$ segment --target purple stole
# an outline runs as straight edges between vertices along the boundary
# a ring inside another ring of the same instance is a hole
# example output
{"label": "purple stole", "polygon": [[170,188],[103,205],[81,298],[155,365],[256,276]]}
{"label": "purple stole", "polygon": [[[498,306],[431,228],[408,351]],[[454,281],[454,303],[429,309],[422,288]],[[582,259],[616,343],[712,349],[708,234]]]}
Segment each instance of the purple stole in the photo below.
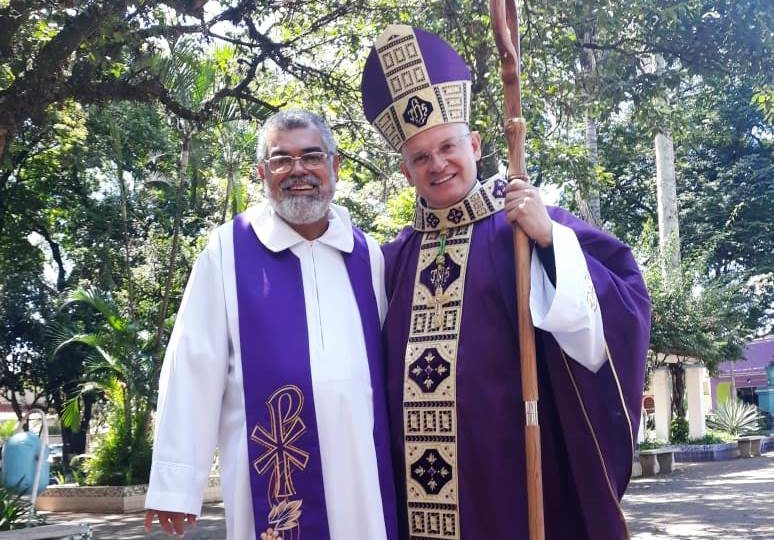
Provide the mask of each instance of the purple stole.
{"label": "purple stole", "polygon": [[[244,213],[234,219],[234,249],[248,454],[256,538],[270,529],[284,539],[320,540],[329,538],[320,453],[312,386],[303,283],[299,261],[289,249],[276,253],[266,248],[258,239]],[[374,436],[380,487],[384,514],[388,540],[397,539],[397,522],[389,437],[379,315],[372,283],[369,253],[364,234],[353,226],[354,248],[351,254],[342,253],[359,310],[367,353],[373,393],[374,419]]]}

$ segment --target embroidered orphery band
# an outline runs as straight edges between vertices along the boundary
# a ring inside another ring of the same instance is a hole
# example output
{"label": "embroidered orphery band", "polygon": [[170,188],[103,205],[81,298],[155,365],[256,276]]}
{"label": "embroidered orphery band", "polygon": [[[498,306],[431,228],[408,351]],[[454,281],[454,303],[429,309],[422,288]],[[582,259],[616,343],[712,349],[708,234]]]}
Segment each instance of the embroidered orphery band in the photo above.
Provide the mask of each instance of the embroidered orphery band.
{"label": "embroidered orphery band", "polygon": [[505,201],[504,192],[507,183],[504,179],[497,177],[492,177],[482,184],[477,184],[469,194],[461,201],[450,207],[442,209],[432,209],[427,207],[419,202],[415,205],[413,228],[419,231],[435,231],[463,226],[482,219],[504,208]]}
{"label": "embroidered orphery band", "polygon": [[404,432],[407,497],[410,536],[412,540],[436,539],[455,540],[460,538],[457,457],[456,362],[467,259],[473,227],[469,225],[446,231],[444,275],[440,280],[442,286],[438,288],[439,278],[432,273],[438,271],[439,233],[433,232],[423,235],[415,281],[410,333],[406,353],[404,387]]}
{"label": "embroidered orphery band", "polygon": [[417,203],[414,228],[423,232],[415,278],[409,333],[404,369],[403,410],[405,463],[410,540],[459,540],[461,536],[459,509],[456,388],[457,358],[466,272],[474,222],[500,211],[504,206],[505,181],[495,177],[475,187],[460,203],[445,209],[429,209]]}

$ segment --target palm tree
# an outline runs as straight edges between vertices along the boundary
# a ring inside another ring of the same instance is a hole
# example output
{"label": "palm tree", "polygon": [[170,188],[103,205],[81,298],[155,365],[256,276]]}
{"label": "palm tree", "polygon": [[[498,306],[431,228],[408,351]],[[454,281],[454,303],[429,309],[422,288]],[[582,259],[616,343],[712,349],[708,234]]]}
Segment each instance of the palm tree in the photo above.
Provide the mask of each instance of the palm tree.
{"label": "palm tree", "polygon": [[88,307],[97,317],[96,327],[91,331],[79,331],[61,324],[52,325],[52,333],[56,346],[52,356],[54,360],[67,348],[79,346],[86,352],[85,370],[78,394],[67,403],[61,415],[62,424],[73,429],[78,429],[81,407],[86,398],[96,395],[104,400],[109,420],[109,428],[95,454],[87,463],[89,483],[128,484],[147,479],[149,471],[150,445],[150,413],[155,391],[150,379],[153,365],[149,349],[149,334],[121,314],[109,295],[94,289],[78,288],[70,293],[59,311],[80,305]]}

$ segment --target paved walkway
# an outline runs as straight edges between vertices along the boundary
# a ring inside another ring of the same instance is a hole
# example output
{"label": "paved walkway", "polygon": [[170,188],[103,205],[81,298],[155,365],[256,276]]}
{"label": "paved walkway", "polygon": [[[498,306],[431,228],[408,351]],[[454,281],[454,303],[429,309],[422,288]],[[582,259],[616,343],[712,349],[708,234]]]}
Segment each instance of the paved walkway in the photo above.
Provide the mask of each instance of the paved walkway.
{"label": "paved walkway", "polygon": [[676,463],[674,472],[666,475],[632,480],[624,497],[623,506],[634,540],[719,539],[774,540],[774,453],[768,452],[761,457],[702,463]]}
{"label": "paved walkway", "polygon": [[[703,540],[709,539],[768,540],[774,539],[774,453],[770,452],[758,458],[702,463],[676,463],[674,472],[666,475],[632,480],[624,499],[623,508],[628,520],[633,540]],[[156,527],[150,536],[143,533],[143,514],[106,515],[57,513],[49,516],[49,522],[70,521],[91,523],[94,540],[129,540],[169,538]],[[205,505],[197,526],[185,535],[186,540],[225,540],[222,504]]]}

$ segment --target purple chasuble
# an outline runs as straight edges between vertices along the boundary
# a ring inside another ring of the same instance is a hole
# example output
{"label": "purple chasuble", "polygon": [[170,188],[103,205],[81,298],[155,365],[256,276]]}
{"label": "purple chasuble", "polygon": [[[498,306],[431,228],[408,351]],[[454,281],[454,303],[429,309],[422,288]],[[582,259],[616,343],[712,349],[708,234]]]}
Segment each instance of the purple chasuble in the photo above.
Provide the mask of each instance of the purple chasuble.
{"label": "purple chasuble", "polygon": [[[322,540],[330,538],[327,516],[311,376],[305,301],[300,264],[296,256],[288,249],[275,253],[265,247],[258,239],[244,213],[234,219],[234,249],[248,454],[256,537],[271,527],[286,539]],[[379,479],[382,502],[388,540],[397,538],[395,495],[388,435],[383,356],[380,340],[380,324],[371,275],[370,261],[366,241],[362,232],[353,227],[354,251],[343,256],[358,307],[367,351],[374,406],[374,437]]]}
{"label": "purple chasuble", "polygon": [[[610,358],[595,374],[564,355],[551,334],[536,330],[546,540],[619,540],[630,536],[619,504],[630,476],[634,440],[638,429],[649,334],[649,299],[642,277],[628,246],[558,208],[548,208],[552,219],[576,231],[599,301]],[[512,231],[502,210],[475,222],[468,255],[456,364],[457,471],[460,530],[456,532],[461,539],[527,540],[528,536],[524,434],[525,417],[520,376]],[[407,227],[395,241],[384,246],[389,307],[384,329],[388,371],[387,378],[391,431],[398,495],[399,531],[402,539],[423,537],[411,532],[407,514],[403,417],[404,367],[419,249],[423,233]]]}

